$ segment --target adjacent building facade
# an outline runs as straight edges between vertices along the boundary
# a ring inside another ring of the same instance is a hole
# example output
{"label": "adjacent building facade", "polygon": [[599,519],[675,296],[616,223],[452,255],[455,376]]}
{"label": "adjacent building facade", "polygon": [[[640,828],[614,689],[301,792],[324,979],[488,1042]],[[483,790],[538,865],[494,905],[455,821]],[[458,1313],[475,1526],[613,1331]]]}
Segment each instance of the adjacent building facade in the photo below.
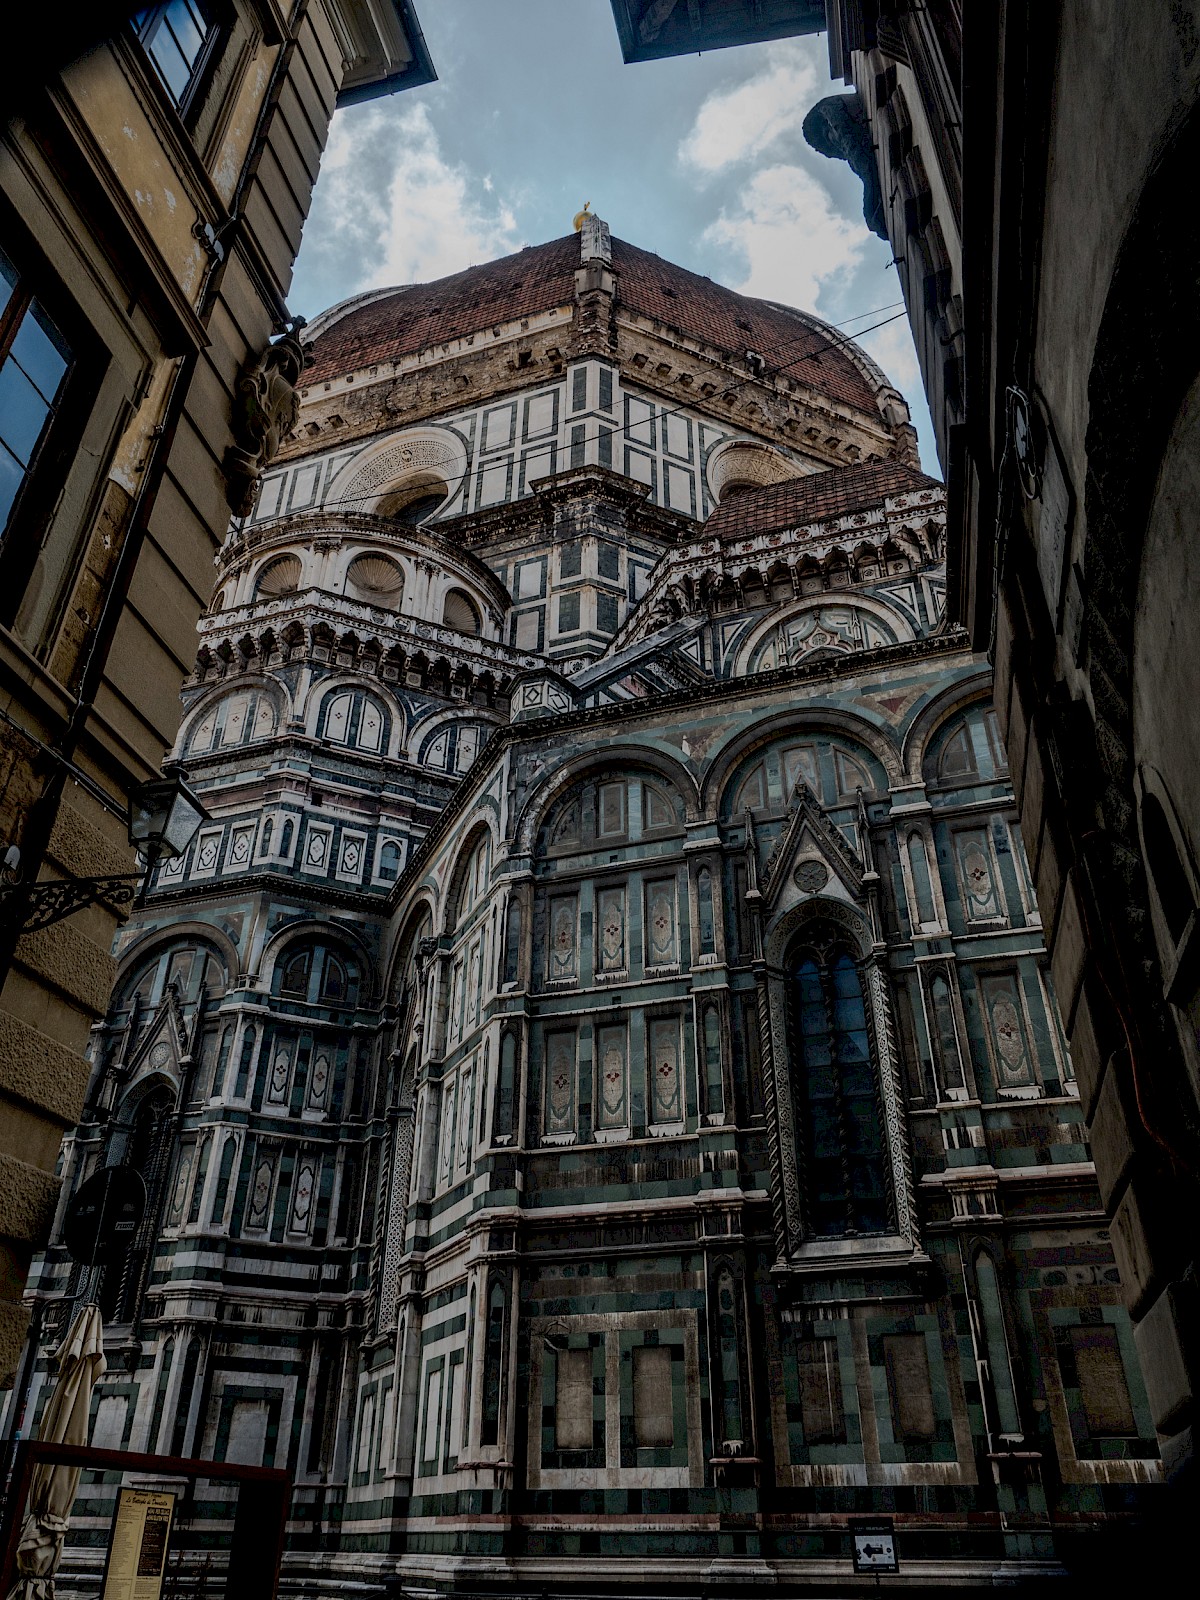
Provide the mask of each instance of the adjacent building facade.
{"label": "adjacent building facade", "polygon": [[[286,1573],[306,1593],[452,1584],[461,1592],[847,1580],[854,1517],[892,1517],[906,1580],[987,1584],[1057,1573],[1080,1537],[1115,1524],[1158,1479],[1157,1445],[1090,1154],[984,660],[946,617],[943,486],[920,473],[904,404],[869,358],[812,316],[741,297],[616,239],[586,215],[577,234],[432,284],[360,296],[317,319],[296,429],[222,549],[175,752],[212,817],[120,934],[114,1000],[94,1035],[88,1108],[63,1153],[67,1194],[104,1163],[130,1162],[146,1175],[151,1209],[127,1262],[95,1279],[55,1247],[41,1260],[34,1293],[47,1326],[98,1291],[114,1357],[97,1397],[93,1442],[289,1467],[297,1480]],[[104,1535],[84,1519],[74,1566],[94,1572]]]}
{"label": "adjacent building facade", "polygon": [[1004,7],[830,5],[832,70],[854,86],[874,158],[950,489],[949,606],[995,663],[997,704],[1101,1180],[1166,1461],[1180,1492],[1196,1493],[1194,1434],[1200,1319],[1192,1228],[1200,1154],[1200,1095],[1191,930],[1200,900],[1195,822],[1200,754],[1196,721],[1194,515],[1196,385],[1200,337],[1190,290],[1200,256],[1192,212],[1178,203],[1195,160],[1200,113],[1200,10],[1185,3],[1164,19],[1065,3]]}
{"label": "adjacent building facade", "polygon": [[6,122],[0,141],[0,855],[5,856],[0,947],[0,1383],[11,1382],[26,1328],[20,1296],[32,1250],[44,1243],[59,1188],[53,1174],[61,1136],[83,1109],[88,1028],[106,1009],[115,973],[110,953],[123,888],[55,924],[32,921],[26,890],[37,878],[94,877],[132,872],[124,822],[129,789],[154,775],[178,728],[178,687],[194,656],[194,623],[212,595],[214,553],[290,421],[301,354],[294,338],[285,296],[331,115],[344,100],[430,80],[431,72],[411,6],[330,0],[286,6],[268,0],[175,0],[147,7],[68,8],[59,26],[26,18],[29,58],[15,48],[4,72]]}
{"label": "adjacent building facade", "polygon": [[1126,1289],[1172,1482],[1195,1497],[1195,1398],[1200,1375],[1200,1305],[1193,1229],[1200,1155],[1200,1081],[1191,931],[1200,902],[1197,705],[1192,490],[1196,478],[1195,395],[1200,347],[1192,290],[1200,254],[1188,193],[1200,122],[1200,8],[1191,3],[1123,12],[1069,0],[988,8],[952,1],[832,0],[820,7],[695,0],[613,0],[625,59],[638,60],[792,33],[827,32],[832,75],[848,87],[811,108],[803,130],[817,151],[849,162],[863,179],[866,221],[892,243],[948,487],[948,611],[995,664],[997,712],[1013,755],[1013,781]]}

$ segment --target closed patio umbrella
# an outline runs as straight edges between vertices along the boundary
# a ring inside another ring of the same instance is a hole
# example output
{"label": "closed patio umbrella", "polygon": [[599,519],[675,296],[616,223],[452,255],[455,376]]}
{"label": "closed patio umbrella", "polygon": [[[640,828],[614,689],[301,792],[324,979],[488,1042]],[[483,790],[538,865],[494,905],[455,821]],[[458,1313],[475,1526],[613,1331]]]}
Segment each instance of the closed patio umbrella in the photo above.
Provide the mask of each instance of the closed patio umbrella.
{"label": "closed patio umbrella", "polygon": [[[15,1562],[20,1577],[7,1600],[54,1600],[54,1582],[80,1474],[78,1467],[44,1463],[36,1466],[31,1474],[27,1508]],[[106,1372],[100,1310],[94,1303],[82,1307],[55,1354],[58,1376],[37,1433],[42,1442],[86,1446],[90,1429],[90,1404],[95,1384]]]}

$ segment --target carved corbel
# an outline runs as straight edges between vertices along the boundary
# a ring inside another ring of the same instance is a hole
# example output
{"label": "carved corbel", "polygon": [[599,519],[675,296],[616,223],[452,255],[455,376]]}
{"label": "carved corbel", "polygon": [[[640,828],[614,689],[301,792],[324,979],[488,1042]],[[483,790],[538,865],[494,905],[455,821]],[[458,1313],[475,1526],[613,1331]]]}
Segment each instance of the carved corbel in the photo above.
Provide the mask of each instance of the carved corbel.
{"label": "carved corbel", "polygon": [[298,338],[305,320],[296,318],[288,333],[243,367],[238,377],[231,425],[234,441],[226,450],[223,460],[227,502],[234,515],[245,519],[252,513],[258,496],[262,473],[296,425],[300,404],[296,388],[311,355]]}

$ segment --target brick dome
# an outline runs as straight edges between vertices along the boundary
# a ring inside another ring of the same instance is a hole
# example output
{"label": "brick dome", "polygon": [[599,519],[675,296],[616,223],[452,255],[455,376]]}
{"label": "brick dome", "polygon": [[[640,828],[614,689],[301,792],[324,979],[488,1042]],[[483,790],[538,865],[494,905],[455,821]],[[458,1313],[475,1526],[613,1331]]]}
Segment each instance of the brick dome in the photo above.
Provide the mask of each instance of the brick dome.
{"label": "brick dome", "polygon": [[[314,323],[313,363],[304,376],[308,385],[387,363],[503,323],[575,305],[575,272],[580,264],[580,237],[573,234],[435,281],[364,296],[324,314]],[[879,411],[877,391],[887,383],[861,351],[851,352],[843,336],[811,315],[742,295],[614,237],[611,261],[617,275],[617,310],[645,316],[724,355],[740,359],[748,348],[762,355],[768,368],[832,400],[876,417]]]}

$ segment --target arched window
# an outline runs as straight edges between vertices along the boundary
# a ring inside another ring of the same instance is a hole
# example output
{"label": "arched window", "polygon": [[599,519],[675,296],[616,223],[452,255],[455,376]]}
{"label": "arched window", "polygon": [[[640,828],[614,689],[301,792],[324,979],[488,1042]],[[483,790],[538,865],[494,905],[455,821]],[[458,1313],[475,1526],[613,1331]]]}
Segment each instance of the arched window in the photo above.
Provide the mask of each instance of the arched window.
{"label": "arched window", "polygon": [[995,778],[1007,771],[1007,762],[995,710],[980,703],[972,706],[948,724],[931,743],[930,754],[924,764],[926,779],[949,785],[961,785]]}
{"label": "arched window", "polygon": [[256,1029],[252,1026],[247,1026],[243,1034],[234,1091],[234,1099],[244,1099],[249,1091],[250,1075],[256,1040]]}
{"label": "arched window", "polygon": [[457,909],[457,920],[461,921],[476,906],[487,890],[491,858],[491,836],[485,832],[478,840],[466,862],[462,872]]}
{"label": "arched window", "polygon": [[503,980],[505,984],[515,984],[519,979],[523,921],[521,902],[515,894],[509,899],[505,920],[505,930]]}
{"label": "arched window", "polygon": [[304,941],[286,951],[276,965],[273,992],[281,998],[316,1005],[343,1007],[356,1006],[358,998],[358,976],[356,967],[343,955],[318,942]]}
{"label": "arched window", "polygon": [[187,743],[189,754],[196,755],[215,749],[229,748],[272,737],[278,727],[278,714],[273,696],[262,690],[242,690],[225,696],[209,708],[191,730]]}
{"label": "arched window", "polygon": [[584,781],[557,801],[548,814],[539,835],[539,850],[567,851],[599,841],[605,847],[639,839],[650,834],[682,829],[685,809],[680,795],[661,780],[651,781],[639,776],[621,777],[619,765],[614,761],[612,772]]}
{"label": "arched window", "polygon": [[706,956],[715,954],[715,926],[712,875],[709,867],[703,866],[697,876],[698,913],[699,929],[700,955]]}
{"label": "arched window", "polygon": [[195,1007],[202,995],[208,1004],[223,996],[227,987],[227,972],[223,961],[216,951],[205,945],[162,946],[130,975],[119,992],[113,1007],[114,1014],[130,1011],[137,1004],[145,1021],[160,1004],[169,988],[173,990],[179,1002],[187,1008]]}
{"label": "arched window", "polygon": [[175,1345],[173,1338],[168,1338],[162,1348],[148,1438],[148,1448],[152,1451],[157,1451],[171,1367],[173,1362]]}
{"label": "arched window", "polygon": [[914,831],[908,836],[907,845],[915,901],[916,921],[921,926],[934,924],[936,919],[928,859],[925,844],[919,832]]}
{"label": "arched window", "polygon": [[487,1320],[484,1341],[484,1363],[480,1444],[493,1445],[498,1443],[503,1419],[504,1401],[504,1360],[506,1341],[508,1308],[506,1291],[498,1279],[493,1279],[487,1301]]}
{"label": "arched window", "polygon": [[853,750],[831,740],[780,741],[744,766],[726,791],[727,814],[736,817],[747,811],[780,812],[790,804],[801,781],[824,806],[834,807],[854,799],[859,789],[866,795],[887,790],[886,778],[877,760],[861,747]]}
{"label": "arched window", "polygon": [[263,857],[270,855],[274,829],[273,819],[267,818],[264,823],[260,837],[259,850],[259,855]]}
{"label": "arched window", "polygon": [[945,976],[939,972],[932,977],[929,990],[932,1018],[938,1057],[941,1097],[950,1098],[959,1096],[964,1086],[963,1070],[949,984]]}
{"label": "arched window", "polygon": [[966,726],[962,725],[946,741],[938,767],[938,776],[943,780],[976,775],[975,761]]}
{"label": "arched window", "polygon": [[279,855],[284,860],[289,859],[292,851],[294,835],[294,819],[288,818],[284,823],[281,835]]}
{"label": "arched window", "polygon": [[227,1135],[223,1145],[211,1209],[211,1220],[214,1226],[220,1228],[224,1223],[237,1146],[236,1135]]}
{"label": "arched window", "polygon": [[481,633],[481,621],[478,609],[469,596],[462,590],[452,588],[447,595],[444,603],[443,622],[446,627],[463,634],[477,636]]}
{"label": "arched window", "polygon": [[383,497],[375,507],[375,515],[396,521],[405,526],[417,526],[435,513],[448,497],[448,485],[427,474],[422,474],[401,488]]}
{"label": "arched window", "polygon": [[720,1409],[720,1443],[735,1442],[744,1449],[746,1441],[743,1401],[742,1354],[744,1343],[739,1288],[731,1272],[726,1268],[718,1274],[715,1298],[715,1327],[717,1338],[721,1398]]}
{"label": "arched window", "polygon": [[705,1073],[705,1109],[712,1118],[722,1113],[724,1109],[724,1091],[722,1061],[720,1015],[716,1005],[709,1005],[704,1009],[703,1030]]}
{"label": "arched window", "polygon": [[813,1234],[823,1237],[882,1233],[888,1229],[889,1212],[882,1119],[870,1049],[864,991],[856,960],[829,930],[822,929],[795,953],[791,966],[791,1002],[793,1083],[806,1195],[807,1221]]}
{"label": "arched window", "polygon": [[338,957],[331,953],[326,953],[319,991],[319,999],[330,1004],[341,1004],[347,1000],[349,992],[349,973],[346,965]]}
{"label": "arched window", "polygon": [[201,1341],[194,1337],[187,1348],[176,1404],[176,1414],[172,1437],[171,1454],[181,1457],[185,1452],[191,1410],[201,1354]]}
{"label": "arched window", "polygon": [[401,848],[397,841],[388,839],[381,844],[376,874],[379,879],[392,883],[398,879],[402,863]]}
{"label": "arched window", "polygon": [[478,1109],[478,1125],[476,1131],[476,1144],[482,1144],[486,1135],[490,1086],[490,1040],[485,1040],[482,1060]]}
{"label": "arched window", "polygon": [[346,690],[329,696],[322,707],[321,736],[331,743],[358,748],[372,752],[379,752],[386,746],[388,725],[387,714],[380,702],[363,692]]}
{"label": "arched window", "polygon": [[979,1333],[987,1365],[990,1393],[987,1397],[993,1434],[1006,1442],[1021,1440],[1023,1433],[1012,1368],[1000,1284],[994,1260],[988,1251],[980,1250],[975,1257],[975,1272],[978,1294]]}
{"label": "arched window", "polygon": [[314,948],[310,946],[299,950],[288,957],[282,968],[279,991],[283,995],[307,1000]]}
{"label": "arched window", "polygon": [[206,1138],[201,1142],[195,1177],[192,1184],[191,1195],[186,1221],[189,1226],[195,1225],[199,1220],[210,1156],[213,1142],[211,1138]]}

